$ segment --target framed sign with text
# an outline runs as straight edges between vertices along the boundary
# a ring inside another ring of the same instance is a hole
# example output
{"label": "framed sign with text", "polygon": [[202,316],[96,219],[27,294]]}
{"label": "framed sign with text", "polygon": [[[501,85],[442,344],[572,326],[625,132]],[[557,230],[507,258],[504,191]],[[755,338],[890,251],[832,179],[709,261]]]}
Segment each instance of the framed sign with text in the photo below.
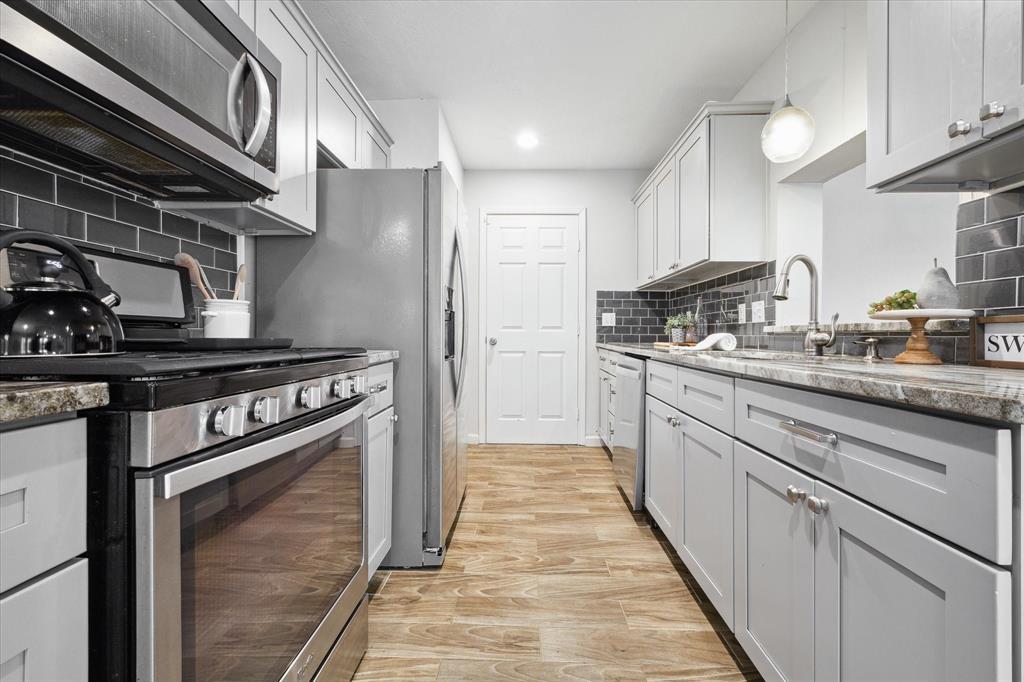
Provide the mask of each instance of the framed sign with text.
{"label": "framed sign with text", "polygon": [[997,315],[972,318],[971,325],[970,364],[980,366],[1016,369],[1024,369],[1024,315]]}

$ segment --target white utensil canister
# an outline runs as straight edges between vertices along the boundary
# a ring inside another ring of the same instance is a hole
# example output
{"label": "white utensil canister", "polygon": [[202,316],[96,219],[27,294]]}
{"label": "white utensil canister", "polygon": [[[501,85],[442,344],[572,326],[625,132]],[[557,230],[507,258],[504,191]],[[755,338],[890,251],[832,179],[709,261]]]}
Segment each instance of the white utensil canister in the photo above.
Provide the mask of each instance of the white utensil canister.
{"label": "white utensil canister", "polygon": [[226,299],[206,299],[204,309],[201,313],[204,318],[204,337],[209,338],[250,338],[250,301]]}

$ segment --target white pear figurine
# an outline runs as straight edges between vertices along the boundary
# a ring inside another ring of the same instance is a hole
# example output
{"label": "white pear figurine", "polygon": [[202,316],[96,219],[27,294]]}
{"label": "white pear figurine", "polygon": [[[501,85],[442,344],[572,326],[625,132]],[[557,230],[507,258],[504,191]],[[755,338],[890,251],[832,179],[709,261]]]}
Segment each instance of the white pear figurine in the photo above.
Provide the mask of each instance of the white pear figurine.
{"label": "white pear figurine", "polygon": [[917,303],[921,309],[956,309],[960,307],[959,291],[951,280],[946,269],[937,266],[937,259],[934,259],[935,267],[927,272],[917,292]]}

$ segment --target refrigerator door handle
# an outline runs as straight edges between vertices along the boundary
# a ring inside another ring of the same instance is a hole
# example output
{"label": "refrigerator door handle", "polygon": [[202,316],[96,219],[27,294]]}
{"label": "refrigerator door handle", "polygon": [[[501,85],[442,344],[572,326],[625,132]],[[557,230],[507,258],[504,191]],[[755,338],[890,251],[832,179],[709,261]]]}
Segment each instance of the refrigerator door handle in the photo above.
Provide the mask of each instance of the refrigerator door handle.
{"label": "refrigerator door handle", "polygon": [[467,296],[466,291],[467,287],[463,256],[463,248],[458,227],[455,231],[454,248],[457,259],[460,283],[460,307],[459,311],[462,333],[460,344],[459,359],[455,396],[455,405],[459,404],[461,398],[465,376],[467,326],[466,303]]}

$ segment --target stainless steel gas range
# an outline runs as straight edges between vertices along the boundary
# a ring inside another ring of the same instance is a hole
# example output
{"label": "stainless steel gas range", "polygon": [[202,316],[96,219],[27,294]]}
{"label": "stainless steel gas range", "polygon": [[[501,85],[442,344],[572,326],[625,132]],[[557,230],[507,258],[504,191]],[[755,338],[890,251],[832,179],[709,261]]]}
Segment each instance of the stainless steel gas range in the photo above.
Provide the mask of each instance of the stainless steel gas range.
{"label": "stainless steel gas range", "polygon": [[90,679],[168,681],[349,679],[367,646],[366,606],[367,566],[363,496],[367,357],[362,349],[291,349],[235,352],[144,352],[105,357],[5,359],[4,375],[104,379],[110,383],[111,405],[89,417]]}

